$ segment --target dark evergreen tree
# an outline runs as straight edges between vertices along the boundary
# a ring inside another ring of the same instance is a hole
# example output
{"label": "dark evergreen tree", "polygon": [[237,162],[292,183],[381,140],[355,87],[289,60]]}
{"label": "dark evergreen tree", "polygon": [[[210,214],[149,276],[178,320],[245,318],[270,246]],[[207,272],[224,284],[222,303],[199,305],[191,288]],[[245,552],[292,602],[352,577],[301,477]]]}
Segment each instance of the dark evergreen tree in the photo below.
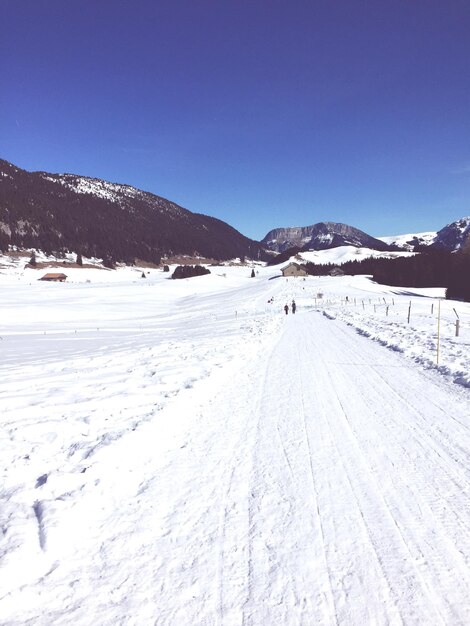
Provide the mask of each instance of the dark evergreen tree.
{"label": "dark evergreen tree", "polygon": [[177,266],[171,278],[174,279],[179,279],[192,277],[199,276],[207,274],[210,274],[210,270],[202,266],[198,265],[193,266],[189,265],[183,266]]}
{"label": "dark evergreen tree", "polygon": [[105,255],[102,260],[102,263],[104,267],[111,269],[115,269],[115,264],[111,256]]}

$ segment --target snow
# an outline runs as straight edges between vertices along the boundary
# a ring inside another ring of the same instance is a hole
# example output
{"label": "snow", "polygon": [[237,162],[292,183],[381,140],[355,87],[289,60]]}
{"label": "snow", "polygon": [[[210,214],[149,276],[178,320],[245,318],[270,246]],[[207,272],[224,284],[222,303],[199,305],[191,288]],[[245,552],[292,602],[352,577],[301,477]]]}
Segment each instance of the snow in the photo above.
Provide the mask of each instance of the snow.
{"label": "snow", "polygon": [[365,247],[347,246],[342,246],[338,247],[319,251],[300,252],[300,256],[305,261],[320,264],[341,264],[350,261],[361,261],[367,258],[392,258],[412,256],[415,253],[402,251],[390,252],[379,251]]}
{"label": "snow", "polygon": [[469,228],[470,224],[470,217],[468,216],[462,218],[456,222],[455,223],[460,232],[463,233]]}
{"label": "snow", "polygon": [[405,249],[410,247],[409,241],[418,240],[423,245],[429,245],[433,243],[436,238],[437,232],[435,231],[428,231],[424,232],[391,236],[381,236],[376,238],[390,245],[396,245]]}
{"label": "snow", "polygon": [[[132,199],[139,198],[145,201],[155,209],[162,210],[174,216],[183,214],[185,210],[174,203],[154,195],[148,192],[143,191],[129,185],[108,182],[100,179],[86,177],[69,174],[59,174],[55,175],[41,174],[44,179],[61,185],[77,193],[90,195],[116,203],[122,206],[125,199],[128,198]],[[128,210],[134,211],[133,207],[128,207]]]}
{"label": "snow", "polygon": [[[211,275],[176,281],[160,270],[144,268],[66,268],[67,283],[54,284],[37,281],[43,270],[26,270],[3,258],[0,264],[3,315],[0,319],[1,364],[0,617],[1,625],[142,625],[465,624],[470,623],[470,519],[469,496],[470,304],[442,300],[443,289],[402,290],[373,283],[367,276],[281,279],[279,268],[251,267],[210,267]],[[282,307],[296,298],[298,314],[285,316]],[[440,308],[439,364],[437,360],[437,316]],[[460,337],[455,336],[456,312],[460,319]]]}
{"label": "snow", "polygon": [[137,197],[142,195],[141,191],[131,186],[108,182],[98,179],[84,177],[80,177],[72,175],[63,175],[60,177],[55,176],[43,175],[44,179],[60,184],[78,193],[88,194],[115,202],[119,202],[120,196]]}

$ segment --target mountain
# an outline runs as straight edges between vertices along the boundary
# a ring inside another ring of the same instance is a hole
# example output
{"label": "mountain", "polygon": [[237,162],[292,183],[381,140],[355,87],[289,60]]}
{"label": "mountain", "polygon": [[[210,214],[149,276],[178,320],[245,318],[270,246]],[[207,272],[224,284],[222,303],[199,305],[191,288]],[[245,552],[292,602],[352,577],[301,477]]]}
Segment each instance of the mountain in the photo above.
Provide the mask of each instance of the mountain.
{"label": "mountain", "polygon": [[377,238],[389,245],[408,251],[413,251],[418,246],[431,246],[435,240],[437,234],[436,231],[427,231],[422,233],[398,235]]}
{"label": "mountain", "polygon": [[283,252],[291,248],[302,248],[311,238],[311,234],[313,226],[309,226],[305,227],[299,227],[277,228],[269,231],[262,241],[262,242],[267,248],[276,252]]}
{"label": "mountain", "polygon": [[303,227],[280,228],[269,231],[261,242],[266,247],[279,253],[289,248],[298,247],[304,251],[311,250],[321,250],[343,246],[365,247],[377,250],[389,250],[390,246],[386,243],[369,235],[358,229],[344,224],[332,222],[321,222],[311,226]]}
{"label": "mountain", "polygon": [[437,232],[432,231],[414,234],[402,235],[386,237],[380,237],[379,239],[390,245],[393,245],[406,250],[412,250],[416,247],[429,247],[442,249],[450,251],[456,251],[464,247],[465,243],[470,240],[470,217],[465,217],[447,225]]}
{"label": "mountain", "polygon": [[458,250],[464,247],[464,246],[470,237],[470,217],[465,217],[447,225],[436,233],[436,237],[433,243],[433,247],[454,251]]}
{"label": "mountain", "polygon": [[258,258],[270,258],[261,244],[246,237],[221,220],[192,212],[166,199],[130,186],[72,174],[52,174],[44,172],[28,172],[0,159],[0,250],[5,250],[10,245],[43,250],[47,253],[65,251],[79,252],[87,257],[98,257],[118,261],[133,262],[135,258],[158,263],[162,256],[187,255],[223,260],[239,257]]}

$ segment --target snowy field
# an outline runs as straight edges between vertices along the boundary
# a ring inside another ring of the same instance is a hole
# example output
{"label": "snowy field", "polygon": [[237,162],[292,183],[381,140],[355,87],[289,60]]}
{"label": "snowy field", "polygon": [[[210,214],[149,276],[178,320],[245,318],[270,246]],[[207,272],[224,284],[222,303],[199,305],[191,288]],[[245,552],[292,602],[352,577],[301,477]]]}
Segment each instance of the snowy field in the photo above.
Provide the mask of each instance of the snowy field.
{"label": "snowy field", "polygon": [[[255,279],[247,267],[211,267],[211,275],[174,282],[159,270],[124,268],[115,271],[67,268],[68,282],[53,284],[36,281],[44,272],[13,267],[0,268],[1,332],[0,624],[7,626],[290,625],[470,624],[470,304],[442,300],[443,290],[405,290],[377,285],[365,277],[281,279],[279,268],[258,267]],[[297,314],[284,315],[283,306],[296,298]],[[457,314],[461,324],[455,337]]]}

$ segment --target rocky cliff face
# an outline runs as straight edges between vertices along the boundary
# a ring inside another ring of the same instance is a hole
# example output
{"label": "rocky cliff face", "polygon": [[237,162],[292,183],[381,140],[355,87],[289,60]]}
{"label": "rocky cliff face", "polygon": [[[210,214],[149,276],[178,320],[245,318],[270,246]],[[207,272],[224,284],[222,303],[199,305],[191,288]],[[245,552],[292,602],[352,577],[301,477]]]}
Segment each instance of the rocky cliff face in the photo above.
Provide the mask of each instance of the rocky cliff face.
{"label": "rocky cliff face", "polygon": [[377,250],[388,250],[390,246],[386,243],[369,235],[358,229],[344,224],[331,222],[321,222],[311,226],[274,229],[267,234],[261,243],[269,249],[280,252],[292,247],[298,247],[304,250],[319,250],[348,245],[358,247],[366,247]]}
{"label": "rocky cliff face", "polygon": [[299,227],[277,228],[269,231],[262,241],[262,244],[266,246],[267,248],[277,252],[282,252],[288,248],[297,247],[302,248],[311,238],[312,226],[308,226],[306,227]]}

